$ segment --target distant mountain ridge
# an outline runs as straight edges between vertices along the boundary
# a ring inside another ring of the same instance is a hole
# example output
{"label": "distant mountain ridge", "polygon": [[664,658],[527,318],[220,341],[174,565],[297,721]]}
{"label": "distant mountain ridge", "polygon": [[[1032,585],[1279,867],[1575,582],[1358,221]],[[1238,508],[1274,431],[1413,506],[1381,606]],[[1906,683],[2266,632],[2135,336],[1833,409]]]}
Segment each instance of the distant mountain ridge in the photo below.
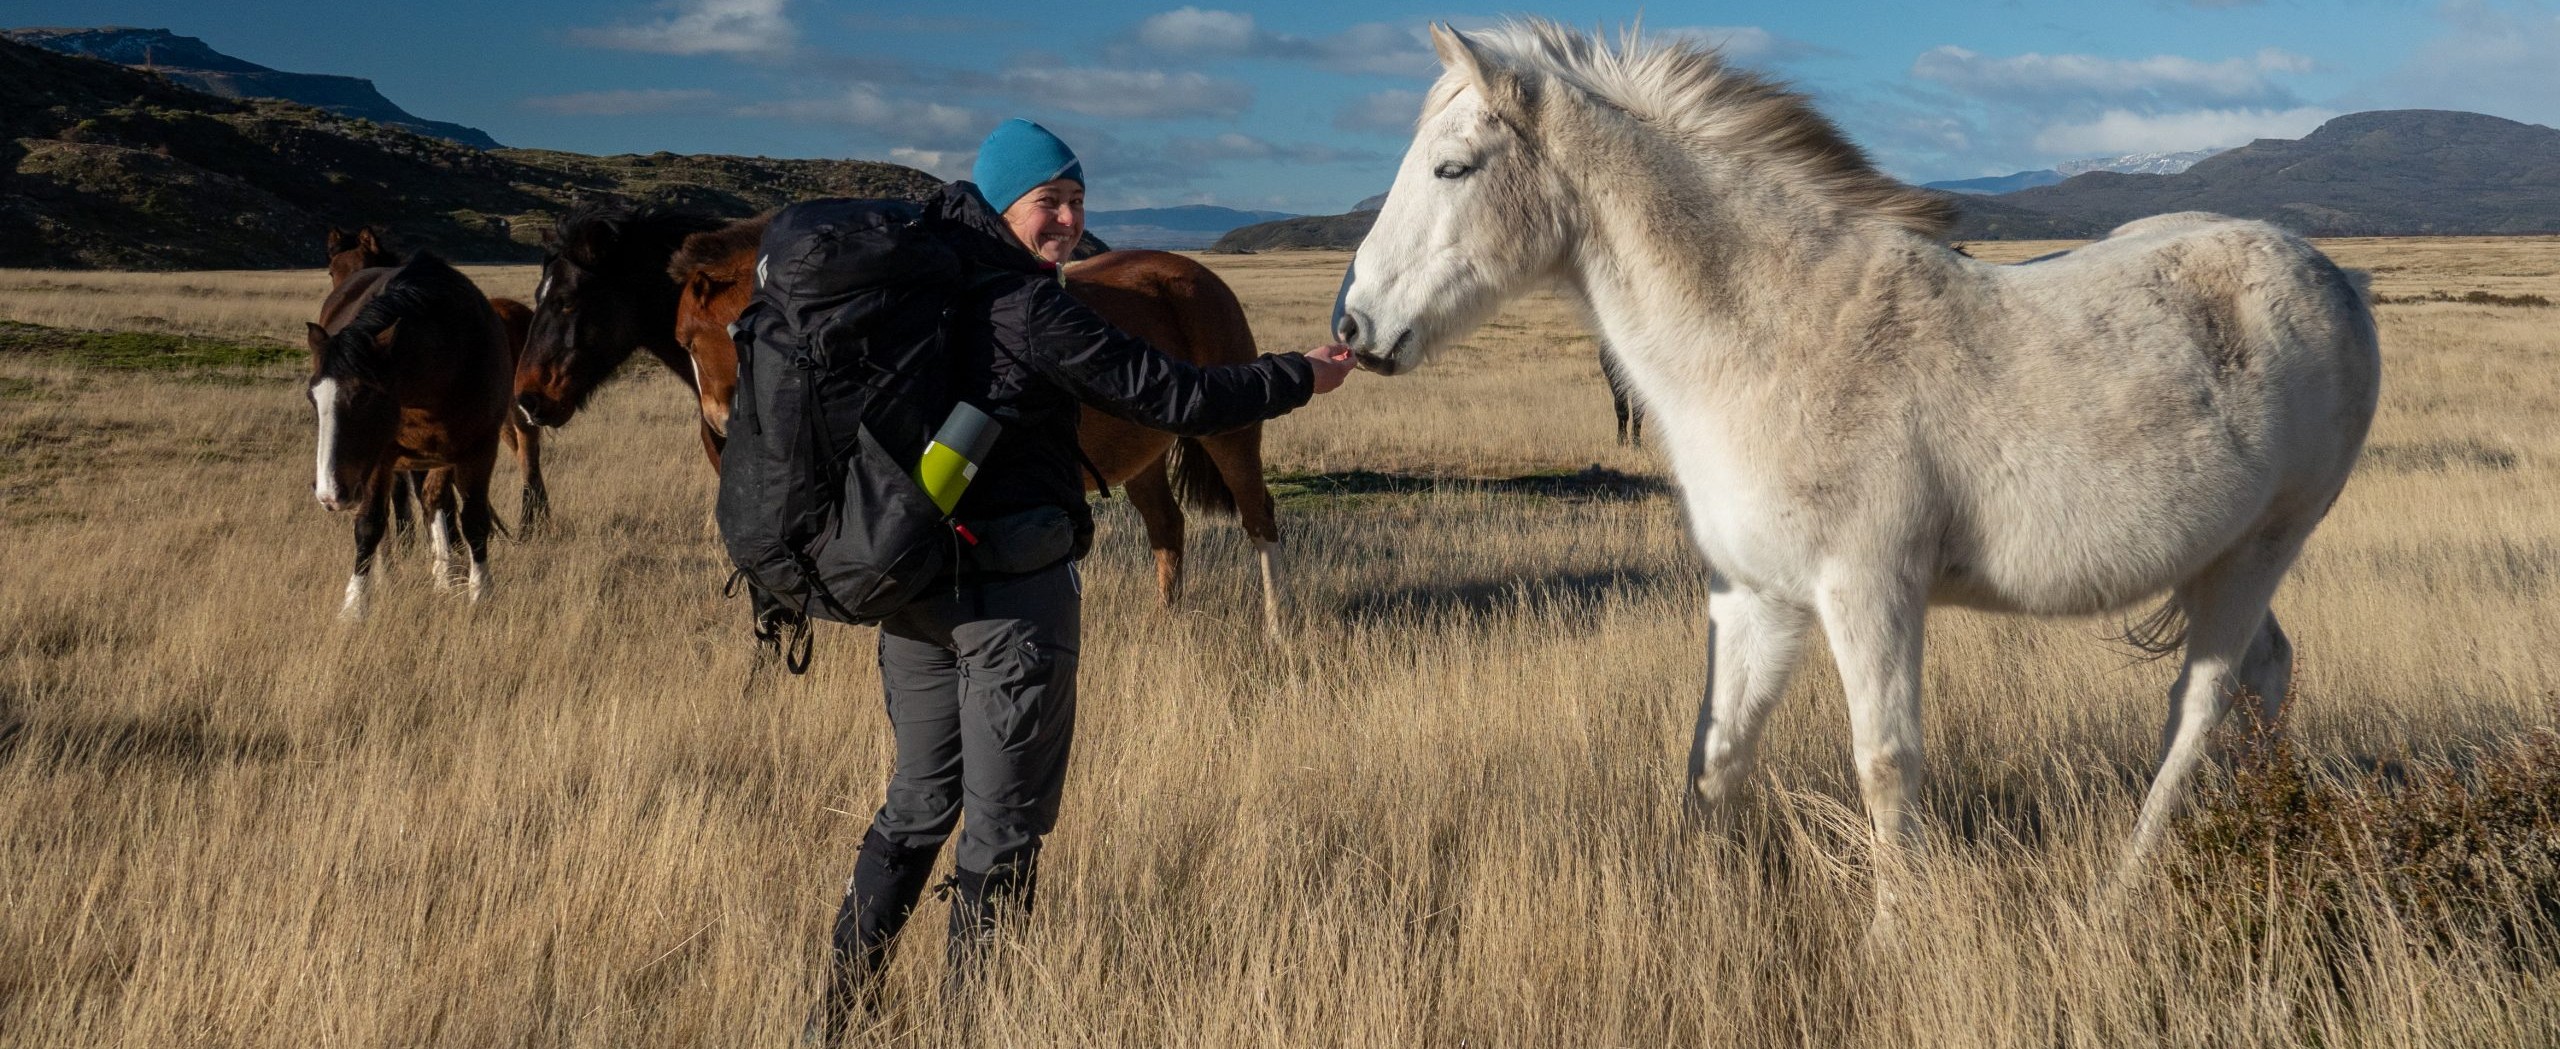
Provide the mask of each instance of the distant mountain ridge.
{"label": "distant mountain ridge", "polygon": [[2476,113],[2430,110],[2387,110],[2337,116],[2301,139],[2264,139],[2211,156],[2176,174],[2156,175],[2091,172],[2051,185],[1959,202],[1965,213],[1955,235],[1962,239],[2096,237],[2131,219],[2167,212],[2198,210],[2263,220],[2312,236],[2492,235],[2560,232],[2560,130]]}
{"label": "distant mountain ridge", "polygon": [[[2300,139],[2265,139],[2189,161],[2186,154],[2139,154],[2102,161],[2140,168],[2186,167],[2173,173],[2088,172],[2006,192],[1954,196],[1962,217],[1950,237],[1958,240],[2095,238],[2132,219],[2168,212],[2195,210],[2258,219],[2310,236],[2432,236],[2560,233],[2560,130],[2476,113],[2430,110],[2389,110],[2340,115]],[[1211,250],[1354,248],[1376,220],[1372,210],[1300,219],[1237,228]]]}
{"label": "distant mountain ridge", "polygon": [[2176,174],[2223,150],[2218,147],[2177,152],[2151,152],[2064,162],[2052,168],[2018,172],[2007,175],[1924,183],[1922,187],[1963,194],[1999,194],[2061,182],[2070,177],[2094,171],[2108,171],[2131,174]]}
{"label": "distant mountain ridge", "polygon": [[383,96],[369,80],[347,76],[279,71],[221,53],[198,38],[181,36],[165,29],[104,27],[96,28],[31,28],[0,31],[10,39],[67,54],[80,55],[153,72],[181,85],[226,99],[268,98],[294,102],[487,150],[502,146],[479,128],[415,117]]}
{"label": "distant mountain ridge", "polygon": [[227,269],[318,265],[329,225],[381,224],[402,249],[432,248],[458,261],[526,261],[537,257],[540,234],[581,202],[619,198],[737,217],[820,195],[923,198],[939,181],[911,168],[875,162],[660,154],[602,157],[538,150],[481,150],[292,102],[215,97],[120,65],[0,40],[0,266],[153,269]]}
{"label": "distant mountain ridge", "polygon": [[1197,204],[1166,207],[1093,212],[1088,215],[1088,228],[1113,247],[1171,250],[1192,250],[1208,247],[1226,232],[1240,226],[1295,217],[1287,212],[1241,210],[1212,205]]}

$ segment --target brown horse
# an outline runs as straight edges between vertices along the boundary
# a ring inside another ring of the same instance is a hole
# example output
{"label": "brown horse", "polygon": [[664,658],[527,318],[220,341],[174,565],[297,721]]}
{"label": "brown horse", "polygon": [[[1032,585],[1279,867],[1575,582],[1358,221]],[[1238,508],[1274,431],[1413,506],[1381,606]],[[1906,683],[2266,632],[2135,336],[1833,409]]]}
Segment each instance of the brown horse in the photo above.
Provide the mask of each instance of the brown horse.
{"label": "brown horse", "polygon": [[[541,470],[540,429],[517,419],[511,411],[501,437],[519,465],[523,482],[520,498],[517,532],[529,535],[539,530],[550,516],[547,489]],[[332,291],[337,290],[358,272],[368,269],[398,267],[402,258],[383,244],[379,231],[372,227],[351,230],[333,227],[326,236]],[[529,328],[531,312],[525,304],[507,297],[490,297],[487,302],[497,314],[505,332],[511,372],[515,361],[521,357]],[[393,486],[391,514],[399,531],[404,534],[409,530],[408,489],[423,479],[411,478],[405,484]]]}
{"label": "brown horse", "polygon": [[[1080,418],[1078,444],[1108,483],[1122,487],[1143,523],[1157,566],[1160,594],[1168,607],[1177,601],[1182,583],[1185,520],[1182,502],[1197,510],[1236,514],[1256,547],[1264,587],[1266,625],[1276,633],[1279,614],[1274,556],[1279,537],[1274,508],[1262,475],[1259,424],[1209,438],[1178,438],[1086,407]],[[1241,305],[1221,279],[1197,261],[1164,251],[1109,251],[1070,266],[1066,289],[1115,326],[1188,363],[1201,366],[1250,363],[1258,353]],[[737,372],[735,344],[728,331],[752,295],[755,253],[771,216],[761,216],[688,238],[668,266],[679,289],[676,335],[692,361],[704,429],[716,439],[723,439]]]}
{"label": "brown horse", "polygon": [[426,471],[421,503],[434,532],[435,573],[440,587],[451,587],[450,538],[457,525],[469,558],[467,588],[475,603],[488,593],[487,544],[494,520],[486,494],[507,416],[510,364],[503,325],[475,285],[435,255],[422,253],[398,268],[367,268],[351,273],[323,302],[319,321],[306,326],[313,362],[306,391],[318,423],[314,497],[329,511],[357,508],[355,564],[341,609],[342,619],[360,619],[366,613],[374,554],[384,531],[393,476],[401,471]]}

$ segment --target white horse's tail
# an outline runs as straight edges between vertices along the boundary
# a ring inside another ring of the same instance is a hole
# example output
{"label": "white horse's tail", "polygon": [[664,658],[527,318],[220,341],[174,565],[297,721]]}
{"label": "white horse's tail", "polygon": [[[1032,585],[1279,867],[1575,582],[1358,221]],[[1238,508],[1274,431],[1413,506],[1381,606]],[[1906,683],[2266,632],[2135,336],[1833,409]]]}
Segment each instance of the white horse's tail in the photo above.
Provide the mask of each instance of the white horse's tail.
{"label": "white horse's tail", "polygon": [[2368,310],[2374,306],[2373,275],[2370,271],[2358,268],[2340,267],[2342,273],[2356,293],[2359,299]]}
{"label": "white horse's tail", "polygon": [[2122,631],[2109,638],[2130,645],[2144,654],[2139,658],[2145,662],[2160,659],[2182,648],[2187,638],[2188,623],[2184,608],[2173,593],[2157,607],[2139,619],[2127,622]]}

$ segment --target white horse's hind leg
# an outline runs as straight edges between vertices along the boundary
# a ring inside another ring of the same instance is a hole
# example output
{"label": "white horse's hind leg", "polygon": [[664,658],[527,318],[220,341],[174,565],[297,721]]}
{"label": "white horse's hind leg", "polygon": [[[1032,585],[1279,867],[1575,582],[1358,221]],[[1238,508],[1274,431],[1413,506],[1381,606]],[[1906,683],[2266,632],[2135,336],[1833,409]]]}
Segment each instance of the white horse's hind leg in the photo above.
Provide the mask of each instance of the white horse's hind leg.
{"label": "white horse's hind leg", "polygon": [[2239,671],[2242,686],[2257,699],[2256,722],[2252,727],[2252,742],[2272,743],[2282,735],[2293,664],[2293,648],[2270,610]]}
{"label": "white horse's hind leg", "polygon": [[1713,822],[1727,818],[1749,775],[1758,738],[1775,703],[1783,696],[1799,660],[1800,644],[1809,623],[1808,611],[1717,580],[1710,598],[1708,688],[1700,709],[1689,765],[1692,813]]}
{"label": "white horse's hind leg", "polygon": [[2181,589],[2177,596],[2189,618],[2184,665],[2170,692],[2170,712],[2163,729],[2161,759],[2118,870],[2118,883],[2128,883],[2157,845],[2182,801],[2194,770],[2204,754],[2208,737],[2242,690],[2261,691],[2261,712],[2280,707],[2290,678],[2291,649],[2269,612],[2269,602],[2308,532],[2303,535],[2250,543],[2219,561]]}

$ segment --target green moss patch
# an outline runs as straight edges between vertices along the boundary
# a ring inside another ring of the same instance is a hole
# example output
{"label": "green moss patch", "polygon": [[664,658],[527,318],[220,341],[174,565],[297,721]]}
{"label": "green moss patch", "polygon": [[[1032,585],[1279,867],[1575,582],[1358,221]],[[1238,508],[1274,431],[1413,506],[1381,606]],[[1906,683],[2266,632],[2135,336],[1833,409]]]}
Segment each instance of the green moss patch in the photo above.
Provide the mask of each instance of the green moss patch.
{"label": "green moss patch", "polygon": [[130,372],[194,372],[261,367],[295,361],[304,357],[304,351],[274,344],[246,343],[213,337],[145,332],[107,332],[57,328],[0,320],[0,355],[42,356],[84,367]]}

